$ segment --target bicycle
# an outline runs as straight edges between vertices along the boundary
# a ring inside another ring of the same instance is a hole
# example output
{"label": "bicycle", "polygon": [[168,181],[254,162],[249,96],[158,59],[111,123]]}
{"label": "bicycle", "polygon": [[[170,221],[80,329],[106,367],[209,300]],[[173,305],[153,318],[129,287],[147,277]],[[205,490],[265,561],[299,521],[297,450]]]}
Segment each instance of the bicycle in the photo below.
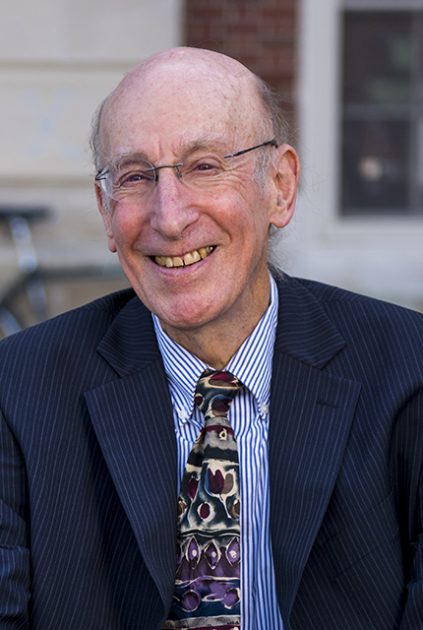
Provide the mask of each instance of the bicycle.
{"label": "bicycle", "polygon": [[97,286],[100,282],[114,285],[113,288],[127,286],[123,273],[118,265],[107,266],[103,265],[81,264],[72,267],[60,266],[42,266],[32,236],[32,226],[37,222],[48,219],[52,214],[50,208],[43,206],[0,206],[0,226],[6,226],[13,243],[16,254],[18,273],[0,293],[0,339],[20,331],[29,326],[47,319],[56,313],[51,307],[48,288],[55,284],[59,285],[76,283],[79,289],[82,282],[95,282]]}

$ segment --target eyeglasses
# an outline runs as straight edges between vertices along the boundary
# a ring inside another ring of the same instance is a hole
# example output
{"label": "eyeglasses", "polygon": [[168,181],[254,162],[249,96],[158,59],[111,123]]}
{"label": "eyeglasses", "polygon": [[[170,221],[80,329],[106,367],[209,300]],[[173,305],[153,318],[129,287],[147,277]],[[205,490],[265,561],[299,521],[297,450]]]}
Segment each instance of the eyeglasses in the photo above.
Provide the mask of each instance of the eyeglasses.
{"label": "eyeglasses", "polygon": [[215,185],[222,181],[229,170],[226,161],[266,146],[279,147],[275,138],[254,146],[226,155],[221,156],[214,151],[205,149],[194,151],[192,155],[183,162],[156,166],[141,156],[136,154],[121,157],[116,162],[106,166],[97,172],[95,179],[108,197],[117,201],[132,197],[143,197],[153,190],[155,185],[159,180],[159,170],[166,168],[173,168],[177,178],[191,188],[201,190],[213,189]]}

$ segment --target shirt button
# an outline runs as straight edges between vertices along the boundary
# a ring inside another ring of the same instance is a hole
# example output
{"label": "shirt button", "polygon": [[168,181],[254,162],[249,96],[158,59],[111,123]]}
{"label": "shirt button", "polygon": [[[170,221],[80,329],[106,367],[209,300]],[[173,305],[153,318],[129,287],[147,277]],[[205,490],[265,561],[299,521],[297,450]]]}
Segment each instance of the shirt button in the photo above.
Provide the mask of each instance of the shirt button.
{"label": "shirt button", "polygon": [[179,417],[181,421],[185,421],[188,420],[189,416],[189,415],[185,408],[180,408],[178,412]]}
{"label": "shirt button", "polygon": [[260,411],[263,416],[267,416],[269,412],[269,406],[265,403],[263,403],[260,408]]}

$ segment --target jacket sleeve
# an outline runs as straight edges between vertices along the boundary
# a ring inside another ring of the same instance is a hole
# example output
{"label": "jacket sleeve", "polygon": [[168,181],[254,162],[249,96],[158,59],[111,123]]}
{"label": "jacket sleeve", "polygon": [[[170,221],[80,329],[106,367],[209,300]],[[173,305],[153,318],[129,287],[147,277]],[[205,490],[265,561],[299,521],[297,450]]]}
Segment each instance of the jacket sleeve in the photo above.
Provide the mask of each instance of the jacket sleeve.
{"label": "jacket sleeve", "polygon": [[394,448],[396,468],[396,477],[399,482],[398,504],[400,522],[402,526],[406,581],[406,594],[405,603],[400,630],[415,630],[423,628],[423,391],[419,391],[404,408],[398,419],[394,443]]}
{"label": "jacket sleeve", "polygon": [[25,469],[20,449],[3,415],[0,410],[0,630],[20,630],[29,628],[29,618],[28,607],[30,595],[30,555],[28,545],[28,534],[26,518],[26,503],[27,493]]}

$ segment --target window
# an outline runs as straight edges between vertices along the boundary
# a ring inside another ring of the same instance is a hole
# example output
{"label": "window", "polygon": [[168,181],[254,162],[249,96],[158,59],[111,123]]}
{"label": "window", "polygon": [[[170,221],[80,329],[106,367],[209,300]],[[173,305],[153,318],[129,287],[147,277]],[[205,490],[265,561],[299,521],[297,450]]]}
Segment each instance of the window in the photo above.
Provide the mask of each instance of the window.
{"label": "window", "polygon": [[301,0],[299,48],[298,108],[299,149],[303,167],[297,213],[290,227],[290,237],[283,242],[283,259],[288,261],[287,270],[297,275],[312,277],[423,310],[423,0]]}
{"label": "window", "polygon": [[[341,15],[342,69],[341,77],[340,140],[340,216],[400,216],[407,217],[423,215],[423,7],[404,10],[404,3],[348,1]],[[395,8],[386,8],[388,4]]]}

